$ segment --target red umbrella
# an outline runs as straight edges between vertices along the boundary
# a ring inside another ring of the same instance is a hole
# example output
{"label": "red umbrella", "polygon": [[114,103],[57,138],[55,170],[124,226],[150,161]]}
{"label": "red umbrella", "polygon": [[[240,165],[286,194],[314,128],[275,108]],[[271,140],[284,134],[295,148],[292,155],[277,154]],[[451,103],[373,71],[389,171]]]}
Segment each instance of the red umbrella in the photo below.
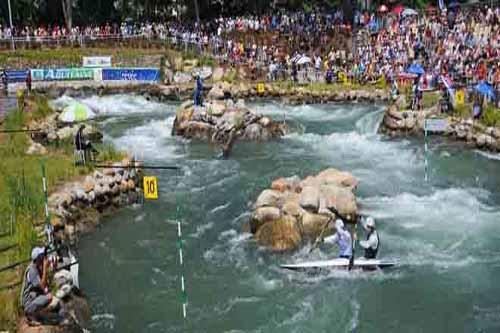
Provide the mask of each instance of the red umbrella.
{"label": "red umbrella", "polygon": [[384,5],[379,6],[378,11],[379,12],[384,13],[388,11],[388,7],[387,6],[383,4]]}
{"label": "red umbrella", "polygon": [[394,13],[394,14],[399,16],[403,11],[404,10],[404,6],[400,4],[398,5],[397,6],[393,8],[391,12]]}

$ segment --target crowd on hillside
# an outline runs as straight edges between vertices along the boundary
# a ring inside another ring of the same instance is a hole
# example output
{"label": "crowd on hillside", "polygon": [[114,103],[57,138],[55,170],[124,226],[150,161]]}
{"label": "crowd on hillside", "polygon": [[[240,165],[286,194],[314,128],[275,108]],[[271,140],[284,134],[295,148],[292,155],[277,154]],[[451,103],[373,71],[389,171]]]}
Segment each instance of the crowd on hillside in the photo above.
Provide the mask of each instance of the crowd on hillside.
{"label": "crowd on hillside", "polygon": [[[272,15],[220,18],[199,24],[179,22],[137,24],[130,22],[107,24],[102,26],[74,27],[70,30],[60,26],[16,29],[12,31],[7,27],[0,27],[0,40],[9,39],[12,34],[27,41],[67,39],[77,41],[82,38],[103,38],[139,36],[164,39],[181,48],[193,48],[198,51],[210,53],[220,61],[232,64],[245,64],[252,70],[266,71],[270,80],[288,76],[294,80],[307,80],[324,79],[331,81],[348,78],[362,82],[376,82],[383,78],[387,81],[393,81],[413,64],[418,63],[426,73],[420,76],[422,87],[431,87],[436,85],[441,76],[449,77],[453,82],[464,84],[485,80],[498,88],[500,81],[500,7],[481,6],[465,9],[457,7],[432,13],[414,12],[410,15],[403,15],[390,12],[356,13],[354,30],[349,24],[345,24],[344,16],[341,10],[327,13],[282,12]],[[350,39],[350,32],[355,31],[354,43]],[[313,76],[303,74],[311,71]]]}

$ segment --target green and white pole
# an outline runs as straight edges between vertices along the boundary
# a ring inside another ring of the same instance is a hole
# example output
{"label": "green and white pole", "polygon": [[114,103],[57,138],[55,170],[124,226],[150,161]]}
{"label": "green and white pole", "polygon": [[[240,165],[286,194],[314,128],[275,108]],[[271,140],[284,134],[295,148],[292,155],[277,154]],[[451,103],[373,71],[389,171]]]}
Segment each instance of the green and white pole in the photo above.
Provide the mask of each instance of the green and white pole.
{"label": "green and white pole", "polygon": [[183,318],[187,318],[187,294],[185,286],[185,280],[183,271],[184,271],[183,267],[184,263],[183,256],[183,250],[182,243],[183,245],[182,236],[181,223],[178,219],[177,223],[178,229],[178,240],[179,258],[179,262],[181,270],[181,290],[182,308]]}
{"label": "green and white pole", "polygon": [[46,175],[44,162],[41,163],[42,177],[43,189],[45,200],[45,206],[44,204],[45,212],[45,231],[47,238],[47,242],[50,247],[53,243],[53,229],[51,224],[50,223],[50,217],[48,205],[48,189]]}

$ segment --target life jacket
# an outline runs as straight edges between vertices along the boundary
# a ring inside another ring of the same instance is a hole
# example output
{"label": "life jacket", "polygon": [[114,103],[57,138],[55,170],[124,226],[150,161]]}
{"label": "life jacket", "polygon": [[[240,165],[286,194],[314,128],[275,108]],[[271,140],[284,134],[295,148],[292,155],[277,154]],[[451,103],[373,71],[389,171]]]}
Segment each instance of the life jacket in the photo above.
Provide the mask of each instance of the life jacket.
{"label": "life jacket", "polygon": [[373,230],[368,233],[366,240],[368,241],[372,234],[375,233],[378,242],[377,243],[377,247],[374,249],[371,247],[366,248],[365,251],[364,257],[367,259],[374,259],[377,257],[378,251],[380,244],[380,240],[378,234],[375,230]]}

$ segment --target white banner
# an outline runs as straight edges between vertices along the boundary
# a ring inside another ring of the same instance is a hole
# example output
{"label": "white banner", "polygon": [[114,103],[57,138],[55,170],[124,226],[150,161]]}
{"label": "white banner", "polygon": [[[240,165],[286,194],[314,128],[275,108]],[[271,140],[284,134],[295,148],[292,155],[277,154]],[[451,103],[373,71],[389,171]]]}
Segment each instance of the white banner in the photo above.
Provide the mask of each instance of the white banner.
{"label": "white banner", "polygon": [[110,67],[112,66],[111,57],[109,56],[100,56],[98,57],[83,57],[83,67]]}
{"label": "white banner", "polygon": [[94,81],[99,81],[97,82],[103,81],[102,73],[102,69],[100,68],[95,68],[93,69],[94,73]]}
{"label": "white banner", "polygon": [[448,126],[448,120],[446,119],[426,119],[425,122],[425,129],[429,132],[445,132]]}

